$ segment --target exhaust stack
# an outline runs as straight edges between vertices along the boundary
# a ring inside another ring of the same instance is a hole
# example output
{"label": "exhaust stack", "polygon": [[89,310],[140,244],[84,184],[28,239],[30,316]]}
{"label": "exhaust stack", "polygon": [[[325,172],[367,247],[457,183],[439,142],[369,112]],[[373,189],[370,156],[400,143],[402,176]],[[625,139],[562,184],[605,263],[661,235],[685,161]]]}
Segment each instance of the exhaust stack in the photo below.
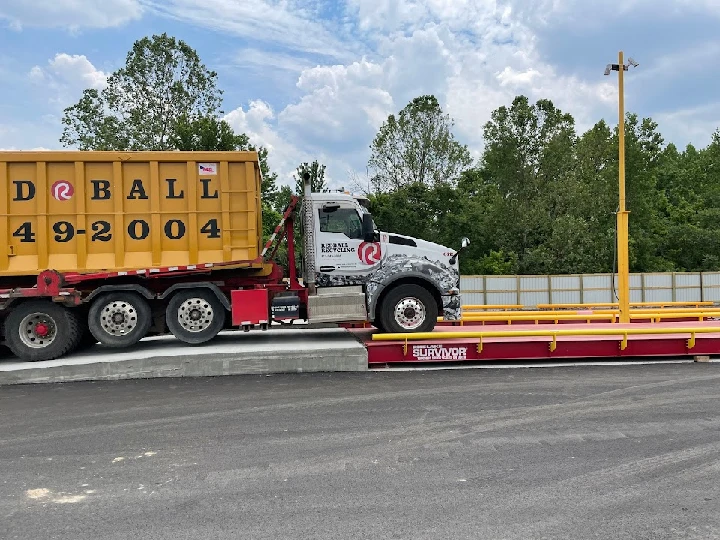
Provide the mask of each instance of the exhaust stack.
{"label": "exhaust stack", "polygon": [[316,295],[315,276],[315,249],[313,219],[313,212],[311,198],[312,189],[310,172],[305,171],[302,176],[303,180],[303,196],[304,243],[304,262],[305,274],[304,278],[306,286],[310,295]]}

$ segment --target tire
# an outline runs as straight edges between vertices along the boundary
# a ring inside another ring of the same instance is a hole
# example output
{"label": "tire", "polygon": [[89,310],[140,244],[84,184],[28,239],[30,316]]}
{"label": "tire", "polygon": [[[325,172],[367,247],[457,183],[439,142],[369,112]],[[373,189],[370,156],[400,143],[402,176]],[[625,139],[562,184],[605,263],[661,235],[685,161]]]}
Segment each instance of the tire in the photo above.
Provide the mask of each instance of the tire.
{"label": "tire", "polygon": [[84,351],[98,344],[99,343],[96,337],[92,333],[89,329],[87,323],[82,330],[82,335],[76,348],[77,352]]}
{"label": "tire", "polygon": [[397,286],[390,290],[384,298],[380,307],[380,328],[386,333],[428,332],[433,330],[436,324],[438,315],[438,306],[432,294],[422,286],[411,284]]}
{"label": "tire", "polygon": [[187,344],[196,345],[208,342],[214,338],[224,327],[226,312],[225,308],[214,293],[208,289],[182,289],[172,297],[166,309],[166,323],[171,333],[179,340]]}
{"label": "tire", "polygon": [[137,293],[131,292],[118,291],[105,294],[95,299],[88,312],[88,324],[90,332],[97,342],[113,348],[124,348],[134,345],[147,335],[152,322],[151,310],[147,300]]}
{"label": "tire", "polygon": [[15,356],[26,361],[43,361],[57,359],[71,352],[77,347],[81,330],[76,312],[47,300],[32,300],[18,305],[11,310],[5,321],[4,328],[6,344]]}

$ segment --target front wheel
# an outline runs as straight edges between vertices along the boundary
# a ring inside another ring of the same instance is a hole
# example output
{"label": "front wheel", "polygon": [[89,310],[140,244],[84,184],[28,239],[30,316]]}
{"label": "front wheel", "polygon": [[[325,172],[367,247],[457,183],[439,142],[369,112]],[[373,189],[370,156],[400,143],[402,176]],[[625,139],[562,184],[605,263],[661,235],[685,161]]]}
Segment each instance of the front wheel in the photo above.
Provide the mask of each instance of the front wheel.
{"label": "front wheel", "polygon": [[437,321],[438,313],[438,306],[431,293],[422,286],[411,284],[406,284],[392,289],[382,301],[380,317],[380,325],[383,330],[389,333],[422,332],[432,331]]}
{"label": "front wheel", "polygon": [[74,350],[78,343],[80,335],[80,327],[76,312],[47,300],[33,300],[18,305],[11,310],[5,321],[4,332],[7,346],[18,358],[28,361],[41,361],[57,359]]}
{"label": "front wheel", "polygon": [[194,345],[204,343],[211,340],[223,329],[225,321],[225,308],[214,293],[208,289],[183,289],[173,296],[166,309],[166,320],[168,328],[175,337],[185,343]]}

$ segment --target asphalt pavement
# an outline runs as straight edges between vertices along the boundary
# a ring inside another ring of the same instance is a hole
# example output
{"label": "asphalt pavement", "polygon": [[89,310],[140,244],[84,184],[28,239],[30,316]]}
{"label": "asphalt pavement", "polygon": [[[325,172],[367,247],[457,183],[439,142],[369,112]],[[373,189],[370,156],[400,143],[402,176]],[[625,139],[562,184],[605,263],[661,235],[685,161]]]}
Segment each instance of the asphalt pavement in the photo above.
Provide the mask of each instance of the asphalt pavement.
{"label": "asphalt pavement", "polygon": [[658,364],[645,366],[589,366],[535,369],[264,375],[193,379],[158,379],[0,387],[0,537],[7,539],[356,539],[720,539],[720,364]]}

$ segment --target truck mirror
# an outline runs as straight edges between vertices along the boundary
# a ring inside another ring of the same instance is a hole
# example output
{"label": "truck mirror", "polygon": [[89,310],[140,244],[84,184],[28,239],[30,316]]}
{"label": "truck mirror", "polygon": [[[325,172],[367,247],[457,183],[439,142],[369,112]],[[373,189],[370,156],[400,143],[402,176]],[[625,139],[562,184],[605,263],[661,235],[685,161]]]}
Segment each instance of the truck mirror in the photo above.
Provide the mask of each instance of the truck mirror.
{"label": "truck mirror", "polygon": [[455,264],[457,260],[457,258],[461,251],[462,251],[470,245],[470,241],[467,237],[463,237],[461,240],[461,248],[450,258],[450,262],[451,264]]}
{"label": "truck mirror", "polygon": [[374,241],[375,232],[374,227],[372,216],[371,214],[365,213],[363,216],[362,226],[362,230],[364,241],[369,242]]}

